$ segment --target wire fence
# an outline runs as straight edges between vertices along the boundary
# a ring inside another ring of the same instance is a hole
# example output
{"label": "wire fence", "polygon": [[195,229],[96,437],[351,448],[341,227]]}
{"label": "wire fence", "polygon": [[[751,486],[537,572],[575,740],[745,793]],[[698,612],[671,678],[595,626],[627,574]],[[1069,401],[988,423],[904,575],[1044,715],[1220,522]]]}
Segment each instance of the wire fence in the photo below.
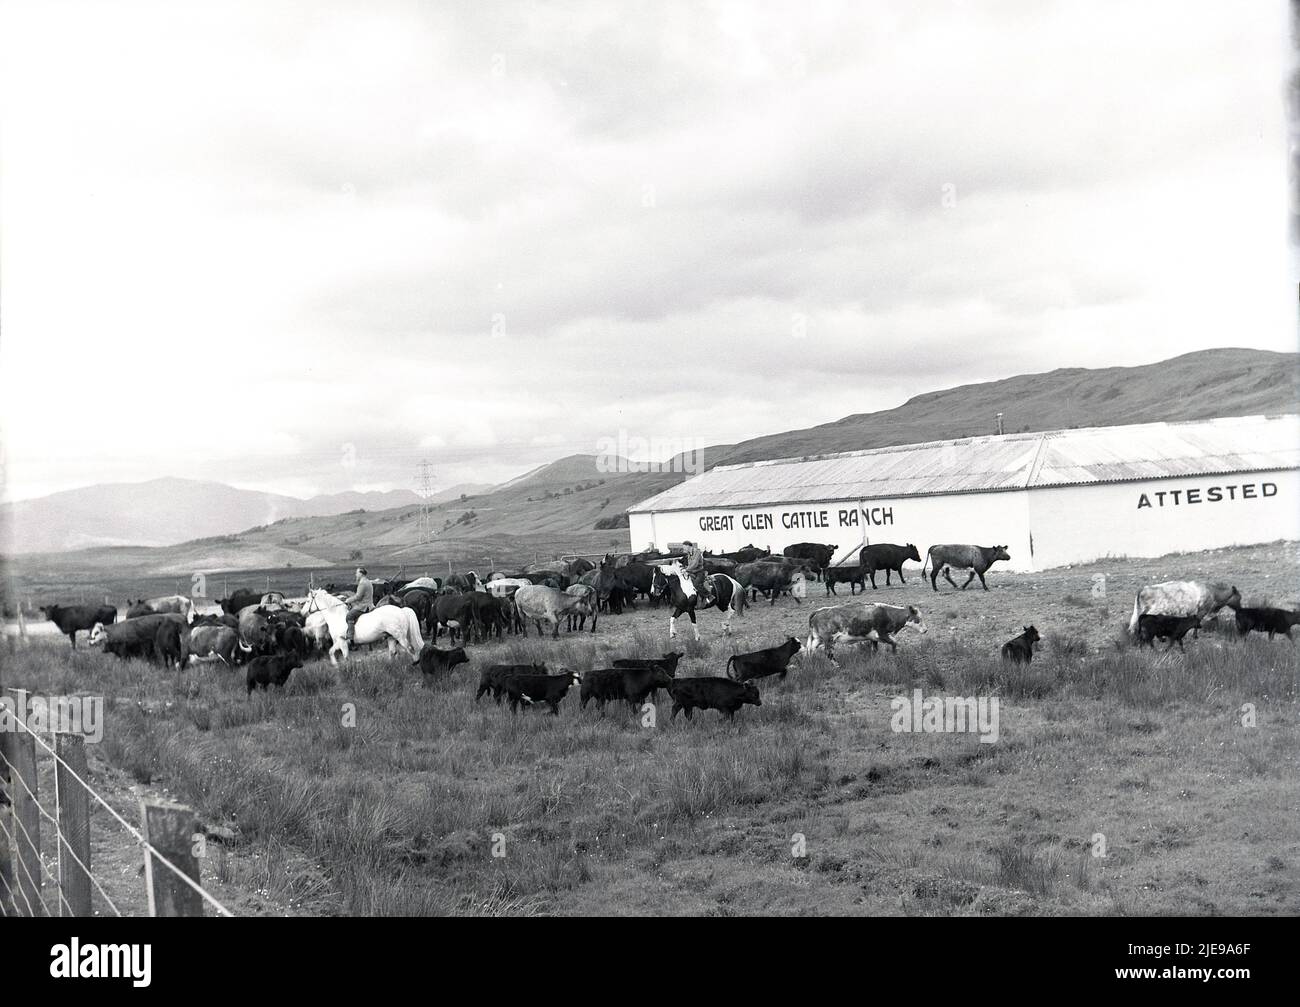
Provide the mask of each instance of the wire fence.
{"label": "wire fence", "polygon": [[[29,723],[29,692],[9,687],[0,698],[0,785],[9,801],[0,805],[0,915],[80,917],[98,915],[133,916],[119,884],[116,898],[107,891],[114,883],[94,870],[91,855],[92,805],[105,813],[98,818],[124,833],[126,841],[143,851],[144,885],[149,916],[234,915],[200,884],[197,820],[192,808],[170,801],[142,799],[140,829],[130,823],[90,781],[82,734],[49,729]],[[47,782],[53,801],[42,800],[42,776]],[[52,835],[52,850],[41,843]]]}

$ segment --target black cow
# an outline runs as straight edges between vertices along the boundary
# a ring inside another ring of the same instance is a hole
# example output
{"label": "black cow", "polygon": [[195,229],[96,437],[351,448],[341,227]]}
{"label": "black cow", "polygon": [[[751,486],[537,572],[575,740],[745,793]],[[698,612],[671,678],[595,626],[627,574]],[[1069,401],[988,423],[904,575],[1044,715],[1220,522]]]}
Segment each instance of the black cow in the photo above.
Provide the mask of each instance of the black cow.
{"label": "black cow", "polygon": [[1167,650],[1171,650],[1175,643],[1183,650],[1183,636],[1200,626],[1201,617],[1197,615],[1183,616],[1168,616],[1144,614],[1139,617],[1137,634],[1139,647],[1146,645],[1154,648],[1154,640],[1158,638],[1166,638],[1170,641]]}
{"label": "black cow", "polygon": [[906,583],[903,577],[903,565],[908,560],[921,561],[918,550],[914,544],[900,545],[885,543],[864,546],[859,553],[859,563],[864,573],[870,578],[873,589],[876,589],[875,573],[880,569],[886,572],[887,586],[891,585],[891,572],[898,572],[901,583]]}
{"label": "black cow", "polygon": [[675,678],[661,666],[656,665],[649,668],[630,668],[618,669],[623,675],[624,698],[634,710],[640,707],[647,699],[657,695],[659,689],[669,689]]}
{"label": "black cow", "polygon": [[557,716],[559,704],[573,683],[581,681],[581,675],[562,668],[561,673],[553,675],[545,674],[524,674],[516,673],[505,676],[503,683],[504,691],[513,713],[517,713],[520,705],[531,705],[543,703],[550,707],[551,714]]}
{"label": "black cow", "polygon": [[155,652],[155,644],[159,629],[165,622],[174,622],[183,627],[187,625],[184,616],[176,613],[156,613],[108,625],[96,624],[91,633],[90,645],[94,646],[103,645],[105,652],[123,659],[136,658],[153,659]]}
{"label": "black cow", "polygon": [[798,543],[787,547],[783,551],[783,555],[788,558],[809,560],[813,565],[814,574],[819,575],[829,565],[832,558],[840,546],[814,543]]}
{"label": "black cow", "polygon": [[1300,623],[1300,613],[1280,608],[1265,607],[1253,608],[1233,607],[1237,629],[1240,635],[1245,636],[1252,631],[1266,632],[1269,640],[1273,640],[1276,634],[1281,633],[1294,642],[1291,633],[1292,628]]}
{"label": "black cow", "polygon": [[851,595],[855,595],[859,586],[865,590],[865,572],[863,567],[858,565],[827,567],[823,572],[823,579],[827,595],[838,595],[835,584],[842,583],[849,583],[851,587]]}
{"label": "black cow", "polygon": [[408,590],[401,595],[403,606],[415,612],[420,622],[422,632],[432,634],[434,628],[430,621],[434,600],[432,591],[422,588],[413,588]]}
{"label": "black cow", "polygon": [[[658,669],[662,670],[670,679],[675,677],[678,663],[685,653],[679,652],[670,652],[657,659],[629,658],[620,658],[613,661],[614,668],[622,670],[639,669],[649,670]],[[649,693],[649,697],[654,700],[657,696],[659,686],[653,686]]]}
{"label": "black cow", "polygon": [[716,677],[697,677],[692,678],[674,679],[669,689],[673,699],[671,719],[675,719],[678,712],[684,709],[686,717],[690,721],[694,709],[717,709],[733,722],[735,714],[744,704],[762,706],[759,690],[752,682],[736,682],[729,679]]}
{"label": "black cow", "polygon": [[292,654],[304,658],[311,653],[312,646],[308,637],[301,627],[292,621],[273,623],[272,635],[275,649],[281,653]]}
{"label": "black cow", "polygon": [[653,584],[653,577],[656,567],[646,563],[634,561],[617,569],[627,589],[640,596],[650,596]]}
{"label": "black cow", "polygon": [[607,702],[621,700],[625,698],[623,669],[611,668],[609,669],[594,669],[583,674],[580,689],[580,708],[585,710],[588,702],[594,700],[602,709]]}
{"label": "black cow", "polygon": [[58,626],[60,632],[68,636],[74,649],[77,630],[91,631],[96,624],[112,624],[116,621],[117,609],[111,606],[69,605],[65,606],[56,604],[40,607],[43,616]]}
{"label": "black cow", "polygon": [[260,688],[264,691],[272,685],[283,686],[294,669],[303,667],[298,656],[285,654],[256,657],[249,662],[246,674],[246,683],[248,696],[256,688]]}
{"label": "black cow", "polygon": [[159,626],[154,639],[154,657],[165,667],[175,665],[179,670],[188,660],[189,627],[182,623],[168,621]]}
{"label": "black cow", "polygon": [[625,659],[623,665],[617,662],[615,667],[608,669],[599,669],[583,674],[580,693],[581,705],[584,710],[588,700],[595,699],[602,707],[609,700],[623,699],[635,710],[649,698],[656,696],[659,690],[670,688],[675,673],[677,660],[681,655],[673,654],[671,662],[650,661],[643,664]]}
{"label": "black cow", "polygon": [[544,675],[548,672],[544,663],[542,664],[500,664],[488,666],[481,671],[479,683],[475,698],[475,702],[490,692],[499,706],[505,687],[505,680],[513,674],[537,674]]}
{"label": "black cow", "polygon": [[750,563],[771,555],[770,549],[760,549],[751,544],[734,552],[726,552],[715,554],[719,557],[732,560],[738,564]]}
{"label": "black cow", "polygon": [[422,673],[424,684],[429,685],[439,672],[449,672],[457,666],[470,662],[463,646],[447,650],[439,649],[431,643],[426,643],[412,666],[419,667]]}
{"label": "black cow", "polygon": [[735,681],[743,682],[776,674],[782,679],[786,677],[790,660],[801,648],[800,642],[791,636],[782,645],[753,652],[731,656],[728,660],[726,668],[727,677]]}
{"label": "black cow", "polygon": [[237,589],[227,598],[217,600],[225,614],[237,616],[240,610],[251,605],[260,605],[262,598],[263,592],[244,589]]}
{"label": "black cow", "polygon": [[480,640],[490,637],[495,629],[496,638],[501,638],[504,625],[502,606],[498,604],[499,599],[485,592],[474,591],[464,597],[468,598],[475,626],[480,634]]}
{"label": "black cow", "polygon": [[1041,638],[1035,626],[1024,626],[1022,634],[1006,642],[1001,648],[1001,655],[1003,659],[1016,663],[1031,663],[1033,655],[1033,644],[1039,642]]}
{"label": "black cow", "polygon": [[452,594],[438,597],[433,607],[435,626],[434,637],[442,626],[447,628],[449,641],[454,645],[459,632],[463,642],[471,640],[475,629],[476,619],[475,613],[479,604],[476,600],[477,592],[471,592],[466,594]]}
{"label": "black cow", "polygon": [[495,604],[497,622],[500,626],[504,626],[507,632],[513,635],[518,634],[526,635],[526,627],[512,596],[499,597],[494,595],[493,600]]}

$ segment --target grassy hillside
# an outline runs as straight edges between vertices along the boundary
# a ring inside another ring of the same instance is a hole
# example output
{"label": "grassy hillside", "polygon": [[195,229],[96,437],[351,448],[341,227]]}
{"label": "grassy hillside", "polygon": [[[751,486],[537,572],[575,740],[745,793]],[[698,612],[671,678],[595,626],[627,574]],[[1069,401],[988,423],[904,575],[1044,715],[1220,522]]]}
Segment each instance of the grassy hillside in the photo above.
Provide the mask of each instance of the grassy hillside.
{"label": "grassy hillside", "polygon": [[851,416],[811,428],[757,438],[736,444],[706,450],[709,465],[854,450],[996,433],[996,413],[1001,412],[1006,433],[1287,412],[1294,412],[1300,399],[1300,355],[1244,349],[1219,349],[1191,353],[1152,365],[1098,369],[1070,368],[925,393],[894,409]]}

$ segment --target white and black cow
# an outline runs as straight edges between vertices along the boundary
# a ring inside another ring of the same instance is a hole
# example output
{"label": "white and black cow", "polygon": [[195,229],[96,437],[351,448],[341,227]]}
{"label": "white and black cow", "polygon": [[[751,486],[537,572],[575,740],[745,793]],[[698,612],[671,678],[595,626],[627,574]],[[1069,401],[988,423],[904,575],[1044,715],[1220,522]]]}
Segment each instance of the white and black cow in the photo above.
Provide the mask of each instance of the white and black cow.
{"label": "white and black cow", "polygon": [[809,617],[809,635],[804,645],[804,653],[808,654],[819,648],[824,648],[829,659],[834,663],[833,648],[835,644],[886,643],[896,652],[895,634],[906,629],[913,629],[922,634],[928,632],[920,611],[914,606],[898,606],[869,603],[820,608]]}
{"label": "white and black cow", "polygon": [[1136,634],[1140,617],[1146,615],[1183,617],[1196,616],[1201,620],[1225,607],[1239,607],[1242,599],[1236,587],[1220,582],[1212,584],[1195,581],[1169,581],[1143,587],[1137,592],[1128,628],[1130,635]]}

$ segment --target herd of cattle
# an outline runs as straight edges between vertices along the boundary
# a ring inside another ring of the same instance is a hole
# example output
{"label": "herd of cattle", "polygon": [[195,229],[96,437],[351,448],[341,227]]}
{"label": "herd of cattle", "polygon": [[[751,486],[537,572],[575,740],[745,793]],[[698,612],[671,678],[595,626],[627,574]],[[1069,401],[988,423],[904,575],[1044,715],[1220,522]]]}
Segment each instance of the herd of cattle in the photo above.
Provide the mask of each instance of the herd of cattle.
{"label": "herd of cattle", "polygon": [[[376,610],[357,621],[357,640],[365,643],[365,620],[372,620],[371,638],[407,652],[428,682],[469,660],[464,646],[509,634],[527,635],[528,622],[557,638],[561,621],[570,630],[595,629],[601,612],[619,613],[645,599],[670,608],[670,638],[674,636],[676,619],[686,612],[695,628],[696,591],[673,554],[646,553],[537,565],[515,573],[495,572],[484,581],[473,571],[437,578],[375,580]],[[207,659],[229,666],[244,665],[247,692],[281,685],[316,652],[346,657],[348,644],[332,639],[322,601],[341,606],[334,584],[296,600],[280,593],[238,590],[219,601],[220,611],[200,612],[194,600],[180,595],[131,601],[121,622],[113,606],[49,605],[41,610],[76,645],[76,632],[89,630],[91,643],[120,658],[144,658],[172,668]],[[571,686],[580,682],[581,706],[621,699],[636,708],[663,689],[673,697],[673,713],[716,708],[730,718],[745,704],[762,705],[754,679],[786,674],[795,654],[822,651],[833,662],[836,645],[897,646],[894,637],[903,630],[928,631],[918,607],[861,602],[818,609],[810,614],[808,638],[728,658],[723,676],[677,678],[678,653],[616,660],[612,667],[579,672],[544,665],[490,665],[482,670],[476,700],[490,694],[499,703],[508,699],[511,709],[540,704],[555,712]],[[727,613],[723,628],[761,594],[774,604],[784,593],[802,601],[810,578],[821,578],[829,596],[840,583],[850,583],[852,595],[880,572],[903,579],[904,562],[921,560],[915,546],[883,544],[862,547],[852,568],[830,564],[836,546],[802,543],[775,557],[751,546],[732,554],[704,555],[713,595],[705,604]],[[1230,585],[1176,580],[1139,589],[1127,631],[1139,647],[1166,639],[1170,650],[1221,608],[1232,609],[1240,635],[1255,631],[1290,636],[1300,614],[1286,609],[1243,607],[1240,592]],[[940,574],[962,590],[977,576],[986,591],[985,573],[994,562],[1010,559],[1004,546],[943,545],[929,548],[925,563],[934,591]],[[1000,648],[1005,661],[1030,663],[1041,634],[1031,624]],[[406,610],[396,622],[381,617],[388,606]],[[959,586],[948,574],[952,568],[971,571]],[[449,647],[436,646],[444,634]]]}

